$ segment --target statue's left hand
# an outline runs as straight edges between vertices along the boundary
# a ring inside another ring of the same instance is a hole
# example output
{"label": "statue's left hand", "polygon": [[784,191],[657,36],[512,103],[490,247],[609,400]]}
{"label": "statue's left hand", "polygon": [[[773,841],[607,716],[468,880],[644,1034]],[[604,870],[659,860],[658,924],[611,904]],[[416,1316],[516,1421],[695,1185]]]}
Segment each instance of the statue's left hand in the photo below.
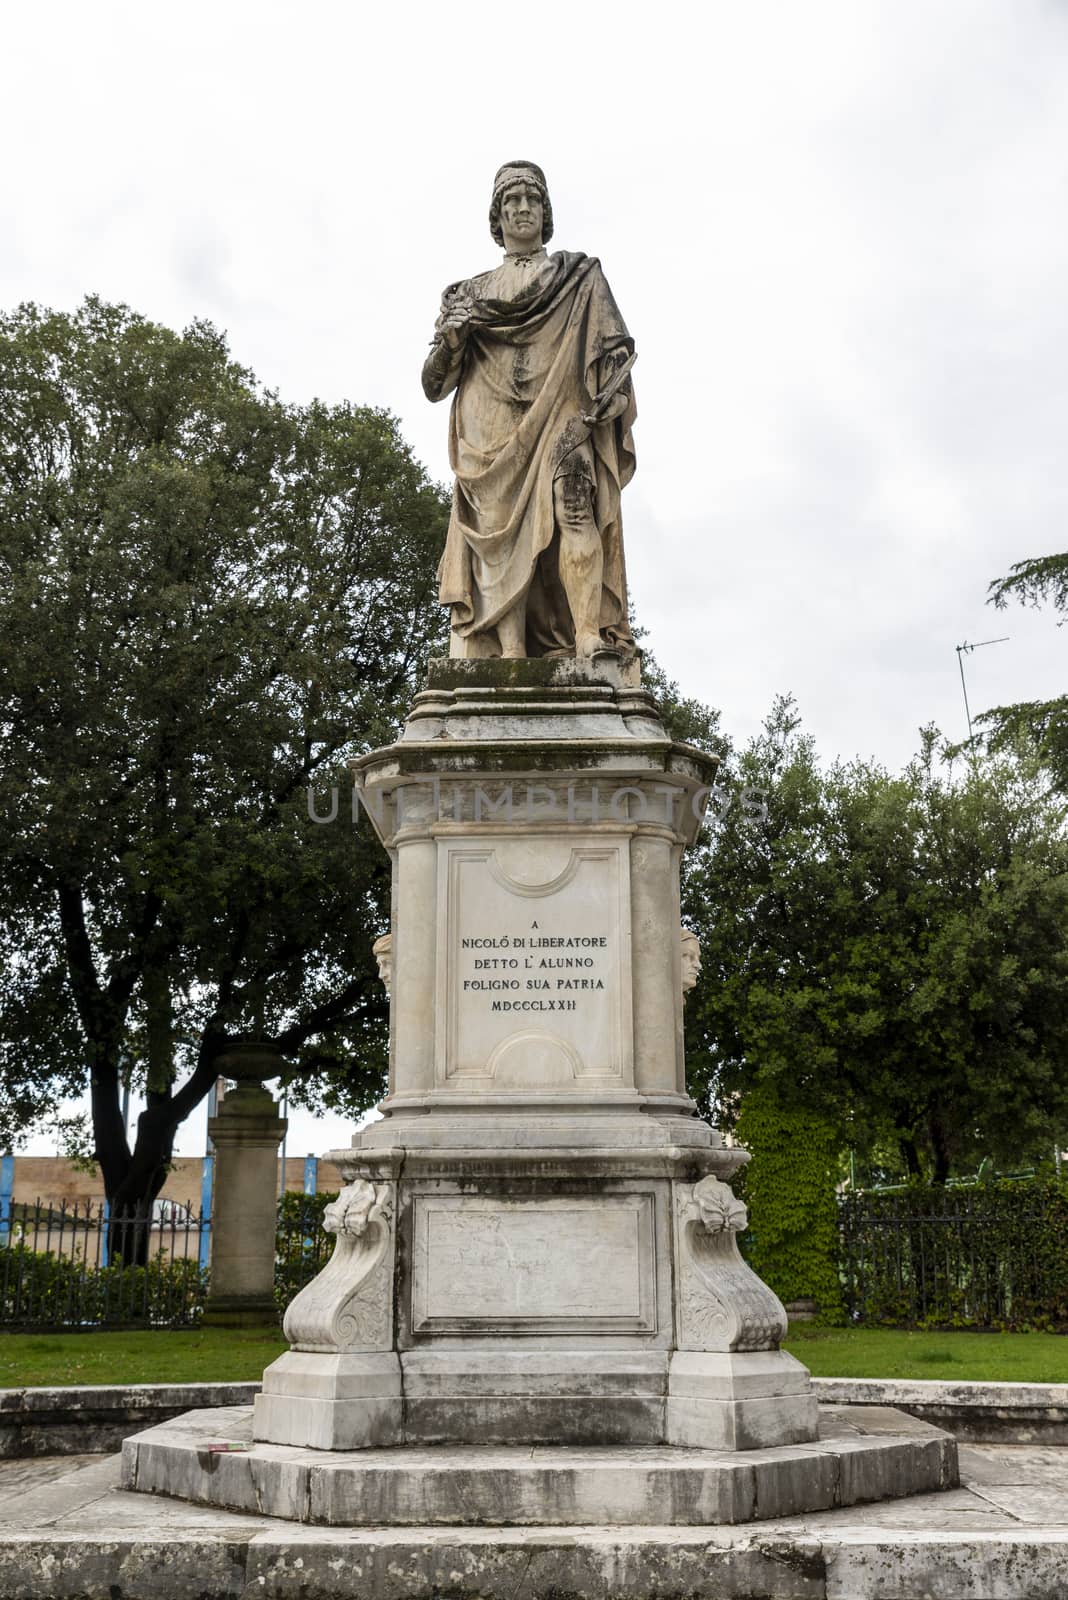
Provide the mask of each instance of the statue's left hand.
{"label": "statue's left hand", "polygon": [[613,396],[605,403],[603,410],[596,402],[592,412],[583,415],[582,420],[587,426],[591,427],[614,420],[626,411],[628,403],[628,397],[626,393],[620,392]]}

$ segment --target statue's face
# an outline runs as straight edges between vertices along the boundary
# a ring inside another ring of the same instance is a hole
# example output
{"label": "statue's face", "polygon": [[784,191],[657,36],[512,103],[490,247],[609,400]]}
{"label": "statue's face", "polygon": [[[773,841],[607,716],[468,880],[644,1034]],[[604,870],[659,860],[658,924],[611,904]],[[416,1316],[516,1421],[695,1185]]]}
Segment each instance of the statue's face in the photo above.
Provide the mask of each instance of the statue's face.
{"label": "statue's face", "polygon": [[501,229],[506,250],[510,252],[535,249],[541,244],[544,215],[544,207],[539,190],[533,185],[519,179],[507,188],[501,198]]}
{"label": "statue's face", "polygon": [[691,936],[683,939],[681,948],[682,966],[682,985],[685,992],[691,989],[696,985],[701,969],[700,950],[699,942]]}

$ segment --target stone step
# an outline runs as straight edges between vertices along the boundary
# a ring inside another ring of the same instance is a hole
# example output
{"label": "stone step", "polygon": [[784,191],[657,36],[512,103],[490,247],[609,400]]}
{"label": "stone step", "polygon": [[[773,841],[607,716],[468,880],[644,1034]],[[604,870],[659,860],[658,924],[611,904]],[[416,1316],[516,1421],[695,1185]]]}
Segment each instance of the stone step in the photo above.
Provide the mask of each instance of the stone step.
{"label": "stone step", "polygon": [[228,1408],[191,1413],[126,1440],[123,1451],[123,1487],[228,1509],[333,1526],[523,1525],[562,1526],[599,1524],[696,1526],[771,1519],[955,1487],[958,1481],[955,1443],[931,1425],[885,1409],[871,1408],[860,1421],[827,1407],[820,1439],[811,1444],[729,1453],[666,1447],[632,1448],[479,1446],[320,1451],[251,1442],[251,1411]]}

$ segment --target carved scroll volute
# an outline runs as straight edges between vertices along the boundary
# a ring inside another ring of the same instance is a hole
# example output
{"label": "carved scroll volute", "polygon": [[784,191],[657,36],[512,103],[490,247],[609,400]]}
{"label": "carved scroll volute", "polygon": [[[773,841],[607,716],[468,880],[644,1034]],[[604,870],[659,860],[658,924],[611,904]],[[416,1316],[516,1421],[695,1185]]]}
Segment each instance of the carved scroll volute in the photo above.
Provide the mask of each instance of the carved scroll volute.
{"label": "carved scroll volute", "polygon": [[299,1350],[341,1352],[391,1349],[393,1342],[392,1308],[395,1192],[393,1184],[358,1179],[340,1192],[336,1201],[326,1207],[323,1226],[338,1237],[332,1257],[316,1278],[299,1292],[286,1310],[282,1329],[291,1346]]}
{"label": "carved scroll volute", "polygon": [[747,1210],[724,1182],[709,1174],[696,1185],[676,1185],[676,1223],[679,1294],[678,1299],[678,1348],[709,1351],[752,1351],[778,1348],[787,1328],[786,1314],[781,1302],[741,1258],[736,1237],[747,1225]]}

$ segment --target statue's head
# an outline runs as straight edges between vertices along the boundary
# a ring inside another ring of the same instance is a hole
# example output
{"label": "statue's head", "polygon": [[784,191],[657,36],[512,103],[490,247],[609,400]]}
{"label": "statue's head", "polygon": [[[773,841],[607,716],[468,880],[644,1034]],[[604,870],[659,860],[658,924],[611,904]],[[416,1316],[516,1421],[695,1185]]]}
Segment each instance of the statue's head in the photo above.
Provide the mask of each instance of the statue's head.
{"label": "statue's head", "polygon": [[391,932],[382,936],[375,941],[372,948],[378,967],[379,977],[388,993],[392,989],[392,936]]}
{"label": "statue's head", "polygon": [[541,168],[532,162],[521,160],[507,162],[500,168],[495,177],[489,216],[491,234],[497,244],[503,248],[504,240],[501,222],[502,205],[509,190],[524,185],[536,190],[540,197],[542,208],[542,223],[540,244],[546,244],[552,236],[554,230],[552,210],[545,177]]}
{"label": "statue's head", "polygon": [[680,928],[682,967],[682,986],[684,994],[695,987],[701,970],[700,943],[696,935],[690,929]]}

